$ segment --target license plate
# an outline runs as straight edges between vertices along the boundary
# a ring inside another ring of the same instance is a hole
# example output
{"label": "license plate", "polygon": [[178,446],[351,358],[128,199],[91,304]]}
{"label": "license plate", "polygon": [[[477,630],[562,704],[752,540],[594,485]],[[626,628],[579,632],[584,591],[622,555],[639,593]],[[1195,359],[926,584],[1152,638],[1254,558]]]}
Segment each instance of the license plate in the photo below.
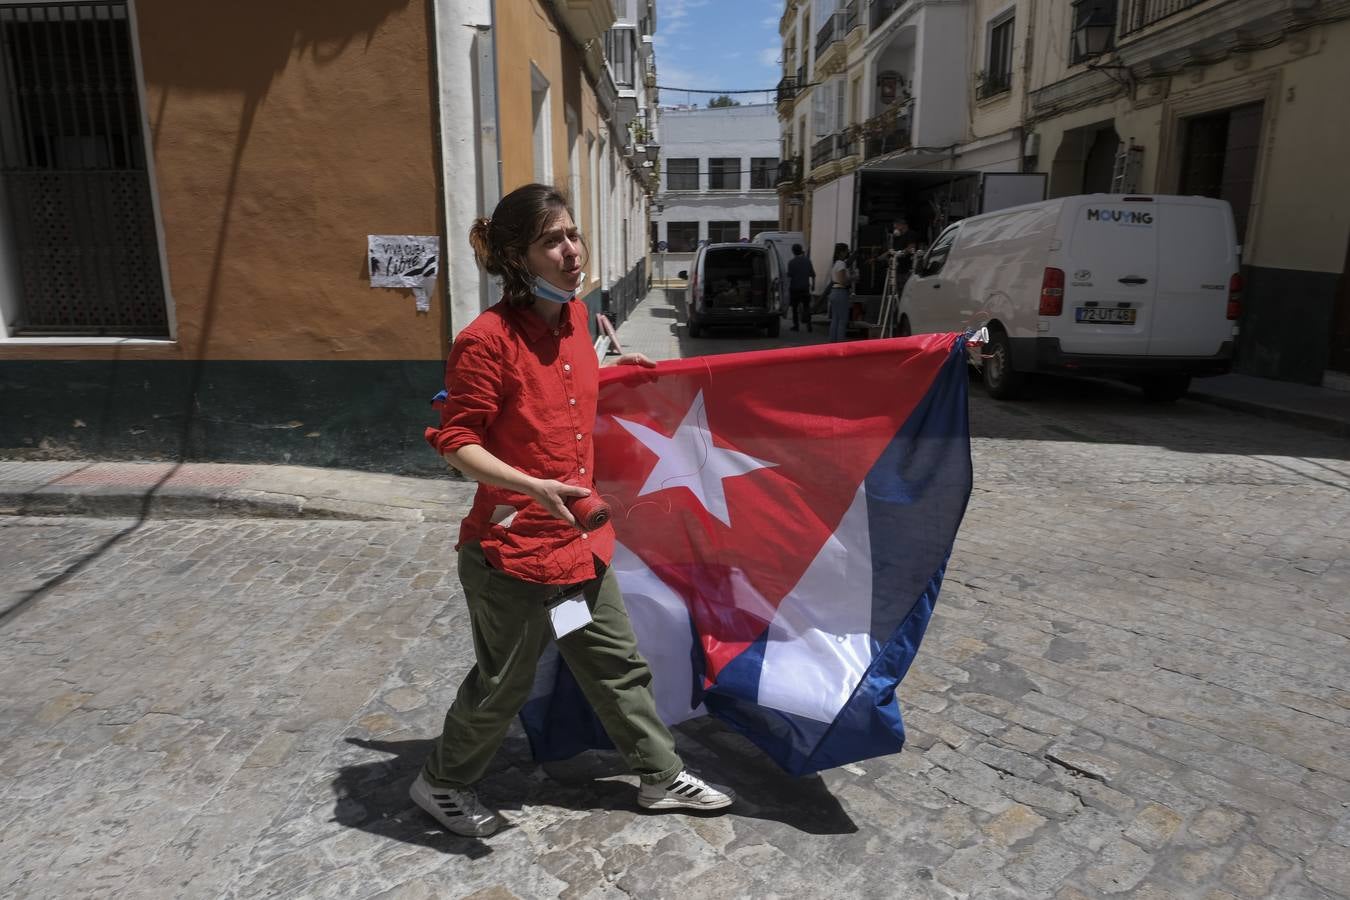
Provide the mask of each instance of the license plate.
{"label": "license plate", "polygon": [[1132,308],[1100,307],[1077,307],[1075,311],[1076,321],[1103,324],[1134,324],[1136,320],[1136,310]]}

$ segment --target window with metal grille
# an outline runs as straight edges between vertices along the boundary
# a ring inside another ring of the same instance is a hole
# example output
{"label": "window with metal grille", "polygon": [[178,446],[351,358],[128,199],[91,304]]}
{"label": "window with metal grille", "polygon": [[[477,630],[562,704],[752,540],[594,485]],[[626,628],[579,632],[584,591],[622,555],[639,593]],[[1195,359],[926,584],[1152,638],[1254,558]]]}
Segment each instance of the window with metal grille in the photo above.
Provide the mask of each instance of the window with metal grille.
{"label": "window with metal grille", "polygon": [[126,0],[99,2],[0,4],[0,217],[0,298],[9,335],[166,337],[169,327]]}
{"label": "window with metal grille", "polygon": [[775,186],[777,175],[777,168],[779,160],[775,158],[751,158],[750,189],[771,189]]}
{"label": "window with metal grille", "polygon": [[737,221],[709,221],[708,226],[708,240],[713,243],[726,242],[738,242],[742,235],[741,223]]}
{"label": "window with metal grille", "polygon": [[779,222],[776,220],[752,220],[750,223],[750,235],[752,239],[755,235],[766,232],[773,232],[779,230]]}
{"label": "window with metal grille", "polygon": [[665,160],[667,190],[699,190],[699,175],[698,166],[700,161],[696,158],[674,158]]}
{"label": "window with metal grille", "polygon": [[741,190],[741,158],[710,158],[709,163],[709,190]]}
{"label": "window with metal grille", "polygon": [[707,160],[707,190],[741,190],[741,164],[740,157],[715,157]]}
{"label": "window with metal grille", "polygon": [[990,97],[1009,91],[1011,87],[1013,62],[1012,57],[1014,29],[1014,15],[1010,13],[996,20],[989,25],[987,35],[987,57],[984,77],[979,86],[978,94],[980,98]]}
{"label": "window with metal grille", "polygon": [[667,227],[667,241],[668,249],[673,252],[691,252],[696,249],[699,239],[699,222],[668,222]]}

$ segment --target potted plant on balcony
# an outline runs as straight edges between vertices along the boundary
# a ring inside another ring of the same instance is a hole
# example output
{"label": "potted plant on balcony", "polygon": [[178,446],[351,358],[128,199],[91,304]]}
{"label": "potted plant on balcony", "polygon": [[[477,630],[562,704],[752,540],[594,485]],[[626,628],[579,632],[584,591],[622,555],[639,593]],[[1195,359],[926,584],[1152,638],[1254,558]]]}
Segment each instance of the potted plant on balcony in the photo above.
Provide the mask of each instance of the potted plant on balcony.
{"label": "potted plant on balcony", "polygon": [[645,145],[652,136],[651,132],[645,125],[638,121],[633,121],[629,127],[630,133],[635,153],[645,153]]}

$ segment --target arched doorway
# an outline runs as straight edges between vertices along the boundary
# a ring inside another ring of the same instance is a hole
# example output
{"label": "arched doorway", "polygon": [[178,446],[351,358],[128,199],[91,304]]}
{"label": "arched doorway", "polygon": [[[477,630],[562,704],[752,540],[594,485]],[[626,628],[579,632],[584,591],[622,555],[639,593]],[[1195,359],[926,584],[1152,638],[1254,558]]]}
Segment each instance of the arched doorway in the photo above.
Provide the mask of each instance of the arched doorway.
{"label": "arched doorway", "polygon": [[1112,119],[1064,132],[1051,167],[1048,196],[1057,197],[1086,193],[1110,192],[1115,160],[1120,141]]}

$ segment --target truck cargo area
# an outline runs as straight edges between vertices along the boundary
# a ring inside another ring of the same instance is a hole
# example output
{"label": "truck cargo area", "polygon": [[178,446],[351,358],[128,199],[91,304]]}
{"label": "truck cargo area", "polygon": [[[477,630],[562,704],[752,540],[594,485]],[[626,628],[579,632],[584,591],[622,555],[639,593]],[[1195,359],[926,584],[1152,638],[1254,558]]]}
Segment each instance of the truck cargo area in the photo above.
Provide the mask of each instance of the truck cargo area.
{"label": "truck cargo area", "polygon": [[852,323],[856,329],[878,321],[888,266],[883,252],[889,247],[888,237],[895,219],[905,219],[925,249],[947,225],[972,215],[1044,200],[1047,177],[1041,173],[1008,173],[900,168],[901,161],[883,160],[875,165],[865,166],[814,189],[810,254],[818,272],[827,271],[836,243],[846,243],[853,253],[858,275],[853,299],[863,305],[863,321]]}

